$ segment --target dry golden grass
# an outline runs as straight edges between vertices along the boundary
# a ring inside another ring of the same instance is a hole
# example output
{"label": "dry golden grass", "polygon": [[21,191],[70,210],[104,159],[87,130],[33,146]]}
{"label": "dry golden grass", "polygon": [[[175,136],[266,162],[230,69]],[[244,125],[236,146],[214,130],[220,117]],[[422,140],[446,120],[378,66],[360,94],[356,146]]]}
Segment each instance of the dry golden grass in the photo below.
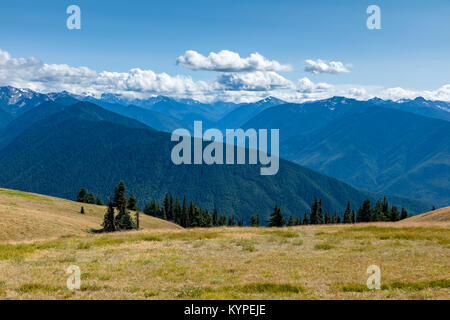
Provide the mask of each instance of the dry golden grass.
{"label": "dry golden grass", "polygon": [[417,222],[424,223],[450,223],[450,206],[423,213],[404,220],[404,222],[413,223]]}
{"label": "dry golden grass", "polygon": [[[149,227],[144,230],[110,234],[90,234],[83,231],[84,225],[72,229],[73,237],[62,232],[46,240],[0,243],[0,299],[7,299],[450,299],[450,226],[446,224],[421,226],[402,223],[372,223],[374,224],[311,226],[280,228],[224,228],[184,230],[180,229],[158,229]],[[372,291],[366,288],[367,267],[374,264],[381,268],[381,290]],[[79,266],[82,273],[80,290],[71,291],[66,288],[67,277],[66,270],[71,265]],[[45,238],[39,231],[38,238]],[[69,215],[79,216],[75,211]],[[2,233],[6,226],[1,225]]]}
{"label": "dry golden grass", "polygon": [[[0,189],[0,241],[21,241],[43,239],[55,238],[66,235],[81,235],[86,234],[91,228],[99,229],[106,211],[106,207],[79,203],[67,200],[35,194],[6,189]],[[146,216],[141,214],[140,223],[143,229],[171,228],[180,228],[174,224],[158,219]],[[85,208],[85,214],[80,214],[81,205]]]}

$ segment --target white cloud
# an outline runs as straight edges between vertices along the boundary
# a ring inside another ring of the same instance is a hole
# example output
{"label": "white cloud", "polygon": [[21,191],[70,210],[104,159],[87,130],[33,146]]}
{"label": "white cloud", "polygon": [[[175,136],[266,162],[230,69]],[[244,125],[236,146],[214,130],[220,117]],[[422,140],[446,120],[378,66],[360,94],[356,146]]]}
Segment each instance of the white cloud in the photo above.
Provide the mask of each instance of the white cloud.
{"label": "white cloud", "polygon": [[180,75],[172,76],[165,73],[158,74],[150,70],[143,70],[135,68],[123,73],[106,71],[97,72],[86,67],[73,67],[63,64],[47,64],[33,57],[27,59],[19,58],[12,58],[8,52],[0,50],[0,85],[10,85],[44,92],[65,90],[77,94],[86,93],[97,95],[102,93],[143,94],[163,94],[176,96],[183,95],[189,96],[214,89],[214,84],[209,84],[204,81],[195,81],[190,77]]}
{"label": "white cloud", "polygon": [[375,96],[385,99],[397,100],[402,99],[413,99],[420,96],[430,100],[437,100],[450,101],[450,83],[435,90],[411,90],[400,88],[387,88],[372,86],[350,85],[332,85],[325,83],[315,83],[305,77],[294,83],[290,80],[273,71],[235,72],[220,73],[216,78],[208,81],[198,81],[184,75],[172,75],[134,68],[126,72],[118,72],[106,71],[98,72],[87,67],[75,67],[64,64],[47,64],[34,57],[28,58],[13,58],[8,52],[0,50],[0,86],[9,85],[20,88],[27,88],[43,93],[63,91],[79,94],[87,93],[98,97],[103,93],[121,94],[129,98],[146,98],[156,95],[165,95],[177,98],[191,98],[204,102],[210,102],[219,100],[237,102],[249,102],[256,101],[271,95],[290,102],[302,102],[308,100],[324,99],[334,96],[344,96],[364,100]]}
{"label": "white cloud", "polygon": [[304,93],[325,92],[330,90],[333,86],[326,83],[320,83],[314,84],[309,78],[305,77],[303,78],[298,80],[297,87],[298,92]]}
{"label": "white cloud", "polygon": [[450,84],[447,84],[436,90],[426,90],[420,91],[404,89],[399,87],[385,89],[380,92],[379,97],[385,99],[395,100],[406,99],[414,99],[420,96],[424,98],[429,100],[433,100],[450,101]]}
{"label": "white cloud", "polygon": [[278,89],[282,89],[293,88],[293,83],[275,72],[266,72],[256,71],[258,72],[246,73],[226,73],[219,76],[217,80],[219,84],[223,85],[225,89],[230,90],[260,91],[270,91]]}
{"label": "white cloud", "polygon": [[305,61],[306,65],[305,67],[305,71],[314,74],[328,73],[331,74],[346,73],[350,72],[348,68],[349,66],[350,65],[345,65],[341,62],[337,61],[325,61],[320,59],[314,60],[309,59]]}
{"label": "white cloud", "polygon": [[283,65],[278,62],[273,60],[271,61],[267,59],[258,53],[252,53],[248,58],[241,58],[239,54],[228,50],[223,50],[217,53],[212,52],[206,57],[196,51],[188,50],[181,56],[177,58],[177,65],[179,65],[194,70],[201,70],[223,72],[244,72],[267,71],[273,71],[277,72],[286,71],[290,71],[291,67],[287,65]]}

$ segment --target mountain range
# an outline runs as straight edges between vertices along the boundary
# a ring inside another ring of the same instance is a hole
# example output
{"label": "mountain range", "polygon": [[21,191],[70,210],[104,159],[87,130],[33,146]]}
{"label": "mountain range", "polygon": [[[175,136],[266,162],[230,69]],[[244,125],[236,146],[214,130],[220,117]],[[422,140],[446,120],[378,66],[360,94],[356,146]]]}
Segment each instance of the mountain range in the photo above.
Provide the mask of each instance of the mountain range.
{"label": "mountain range", "polygon": [[[168,133],[157,131],[136,120],[124,117],[88,102],[80,102],[70,106],[42,104],[33,110],[34,114],[46,114],[47,110],[60,110],[36,121],[27,123],[27,127],[16,133],[10,142],[0,150],[0,186],[73,199],[82,186],[106,199],[119,180],[125,181],[129,190],[141,200],[141,205],[153,199],[162,199],[165,193],[169,192],[180,198],[184,196],[202,206],[210,209],[217,208],[220,212],[241,217],[247,222],[251,214],[260,214],[263,220],[267,219],[275,204],[281,206],[287,215],[301,216],[309,208],[315,197],[322,198],[325,209],[342,211],[348,200],[356,206],[366,199],[377,200],[383,195],[359,190],[347,184],[282,159],[278,175],[261,177],[258,165],[174,165],[170,158],[173,143]],[[422,202],[391,196],[390,201],[399,206],[403,206],[416,213],[426,209],[430,206]]]}
{"label": "mountain range", "polygon": [[[191,199],[206,207],[217,207],[229,213],[246,217],[254,213],[267,214],[275,203],[284,206],[287,213],[296,215],[307,209],[315,196],[322,197],[329,210],[344,208],[346,200],[359,201],[365,198],[377,199],[386,194],[415,213],[432,205],[449,205],[449,113],[449,102],[425,100],[421,98],[397,102],[374,99],[362,101],[340,97],[298,104],[288,103],[273,97],[253,103],[238,104],[223,102],[207,104],[188,99],[177,99],[162,97],[130,101],[116,95],[104,95],[98,98],[67,93],[40,94],[27,89],[4,87],[0,89],[0,168],[4,173],[0,179],[1,186],[72,198],[77,188],[86,187],[105,197],[119,178],[126,181],[143,202],[152,198],[160,199],[165,192],[171,192],[181,197],[185,194]],[[177,128],[191,129],[194,120],[202,120],[205,128],[279,128],[281,156],[302,166],[281,160],[279,173],[274,177],[259,177],[257,166],[174,166],[167,157],[170,153],[170,132]],[[55,168],[61,168],[61,176],[51,184],[43,183],[55,172]],[[96,164],[85,177],[82,173],[83,162]],[[130,138],[123,140],[113,133],[113,128]],[[105,166],[94,159],[110,159],[111,163]],[[93,129],[96,125],[106,130],[107,136]],[[67,127],[87,129],[69,132]],[[337,178],[356,187],[342,183],[326,176]],[[118,150],[129,150],[127,158]],[[60,125],[52,129],[51,120]],[[110,174],[123,166],[119,174]],[[121,154],[118,161],[113,160],[116,154]],[[66,127],[61,125],[64,114]],[[409,201],[405,197],[422,201]],[[80,138],[86,144],[78,144]],[[82,177],[79,183],[72,181]],[[63,171],[62,163],[68,164]],[[46,140],[48,144],[37,144]]]}

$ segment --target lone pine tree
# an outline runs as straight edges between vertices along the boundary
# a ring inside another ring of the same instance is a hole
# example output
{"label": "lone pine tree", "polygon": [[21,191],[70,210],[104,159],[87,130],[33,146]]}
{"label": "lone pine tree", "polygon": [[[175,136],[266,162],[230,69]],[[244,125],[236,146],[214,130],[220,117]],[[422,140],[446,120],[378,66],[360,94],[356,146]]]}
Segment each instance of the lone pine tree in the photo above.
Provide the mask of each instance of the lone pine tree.
{"label": "lone pine tree", "polygon": [[272,213],[271,213],[269,221],[269,226],[272,227],[280,227],[284,226],[286,222],[285,221],[281,210],[276,204],[274,210]]}
{"label": "lone pine tree", "polygon": [[115,189],[114,203],[119,213],[115,218],[115,226],[117,230],[128,230],[135,229],[136,227],[128,211],[127,206],[126,189],[125,185],[122,180]]}

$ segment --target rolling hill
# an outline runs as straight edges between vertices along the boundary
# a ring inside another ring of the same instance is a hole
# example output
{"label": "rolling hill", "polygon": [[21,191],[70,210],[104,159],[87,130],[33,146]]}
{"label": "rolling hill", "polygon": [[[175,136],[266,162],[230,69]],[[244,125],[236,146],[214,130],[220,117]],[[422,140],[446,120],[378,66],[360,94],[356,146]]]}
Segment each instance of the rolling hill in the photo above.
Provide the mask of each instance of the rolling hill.
{"label": "rolling hill", "polygon": [[450,122],[424,117],[410,113],[378,107],[364,109],[325,125],[312,132],[287,139],[281,145],[281,155],[286,158],[328,175],[335,177],[358,187],[372,191],[411,197],[434,203],[438,205],[448,205],[450,201],[448,191],[450,187],[449,179],[450,173]]}
{"label": "rolling hill", "polygon": [[[169,134],[153,130],[141,123],[105,110],[93,104],[84,102],[74,105],[33,124],[16,137],[11,143],[0,151],[0,185],[4,187],[73,199],[82,186],[106,199],[119,181],[124,180],[128,187],[141,201],[141,206],[147,201],[155,199],[161,200],[165,193],[169,192],[180,198],[184,196],[198,204],[211,210],[215,207],[222,213],[243,217],[247,222],[250,215],[259,213],[265,221],[275,204],[281,206],[287,215],[301,215],[309,208],[315,197],[322,198],[325,209],[342,211],[349,199],[356,207],[368,198],[374,201],[382,196],[356,189],[344,183],[287,161],[281,160],[278,175],[261,177],[259,165],[174,165],[170,158],[172,145]],[[416,213],[425,211],[429,206],[421,202],[393,197],[389,201]]]}
{"label": "rolling hill", "polygon": [[[0,189],[0,241],[19,241],[57,238],[63,236],[71,236],[86,235],[92,229],[100,229],[106,209],[104,206],[90,205],[52,197],[6,189]],[[141,214],[140,217],[140,227],[145,230],[166,229],[182,229],[179,226],[169,222]],[[80,209],[82,205],[85,209],[85,214],[80,214]]]}
{"label": "rolling hill", "polygon": [[408,222],[417,223],[436,223],[441,224],[446,223],[450,223],[450,207],[446,207],[442,208],[427,212],[411,217],[403,221],[405,223],[410,223]]}

